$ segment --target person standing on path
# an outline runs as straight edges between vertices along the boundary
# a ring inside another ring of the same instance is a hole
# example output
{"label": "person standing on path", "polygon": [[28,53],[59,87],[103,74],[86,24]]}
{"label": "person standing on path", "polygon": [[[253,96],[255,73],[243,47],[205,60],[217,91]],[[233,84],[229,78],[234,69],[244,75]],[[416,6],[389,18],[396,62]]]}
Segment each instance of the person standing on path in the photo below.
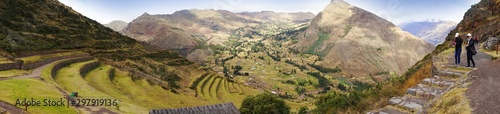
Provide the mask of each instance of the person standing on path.
{"label": "person standing on path", "polygon": [[473,59],[473,56],[477,53],[475,49],[475,42],[472,38],[472,34],[468,33],[470,34],[467,34],[468,39],[466,47],[467,53],[467,63],[468,63],[466,67],[471,67],[470,64],[471,61],[473,65],[472,67],[475,67],[475,63]]}
{"label": "person standing on path", "polygon": [[455,65],[460,65],[460,56],[462,51],[462,47],[463,41],[461,37],[460,39],[459,33],[456,33],[455,35],[455,39],[453,40],[453,44],[455,47]]}

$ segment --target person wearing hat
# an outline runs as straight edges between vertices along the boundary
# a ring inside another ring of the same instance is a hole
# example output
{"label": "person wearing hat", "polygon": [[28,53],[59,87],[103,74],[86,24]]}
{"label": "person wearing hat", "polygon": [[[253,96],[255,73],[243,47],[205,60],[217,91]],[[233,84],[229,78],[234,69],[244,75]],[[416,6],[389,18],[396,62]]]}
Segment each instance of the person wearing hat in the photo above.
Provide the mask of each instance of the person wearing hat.
{"label": "person wearing hat", "polygon": [[462,38],[459,37],[459,33],[456,33],[455,35],[455,39],[453,40],[453,44],[455,47],[455,65],[460,65],[460,57],[462,50],[462,46],[463,42]]}
{"label": "person wearing hat", "polygon": [[472,34],[468,33],[470,34],[467,34],[467,39],[468,37],[467,42],[466,48],[467,52],[467,63],[468,63],[466,67],[471,67],[470,64],[471,61],[473,65],[472,67],[475,67],[475,63],[473,59],[473,56],[477,53],[475,49],[475,45],[474,41],[475,42],[472,38]]}

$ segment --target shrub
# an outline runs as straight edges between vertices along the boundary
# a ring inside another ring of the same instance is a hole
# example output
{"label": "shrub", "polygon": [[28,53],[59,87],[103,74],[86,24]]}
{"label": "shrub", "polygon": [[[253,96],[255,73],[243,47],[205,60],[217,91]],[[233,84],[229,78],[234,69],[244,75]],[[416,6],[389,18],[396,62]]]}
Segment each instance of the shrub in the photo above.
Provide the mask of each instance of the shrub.
{"label": "shrub", "polygon": [[330,84],[329,83],[327,79],[325,77],[321,76],[320,72],[307,72],[307,74],[312,76],[318,79],[318,83],[319,83],[317,87],[321,88],[326,87]]}
{"label": "shrub", "polygon": [[299,93],[297,94],[302,94],[306,92],[306,88],[297,86],[295,89],[295,92]]}
{"label": "shrub", "polygon": [[344,84],[340,83],[339,83],[337,87],[339,89],[343,91],[347,91],[347,88]]}
{"label": "shrub", "polygon": [[391,73],[388,71],[383,71],[381,72],[377,72],[375,75],[375,76],[380,75],[386,75]]}
{"label": "shrub", "polygon": [[310,66],[320,71],[320,72],[327,73],[335,73],[343,71],[338,67],[334,68],[328,68],[317,65],[311,64],[307,64]]}
{"label": "shrub", "polygon": [[303,79],[297,79],[297,81],[298,85],[302,86],[306,86],[305,85],[307,81]]}
{"label": "shrub", "polygon": [[299,114],[307,114],[307,113],[309,109],[307,107],[303,106],[299,108],[298,113]]}
{"label": "shrub", "polygon": [[243,114],[286,114],[290,113],[290,106],[286,105],[285,101],[270,93],[265,93],[254,96],[250,96],[244,99],[241,106],[240,111]]}
{"label": "shrub", "polygon": [[308,70],[307,66],[306,68],[305,65],[299,65],[299,64],[292,62],[294,61],[286,60],[285,62],[298,68],[302,70],[300,71],[307,70]]}

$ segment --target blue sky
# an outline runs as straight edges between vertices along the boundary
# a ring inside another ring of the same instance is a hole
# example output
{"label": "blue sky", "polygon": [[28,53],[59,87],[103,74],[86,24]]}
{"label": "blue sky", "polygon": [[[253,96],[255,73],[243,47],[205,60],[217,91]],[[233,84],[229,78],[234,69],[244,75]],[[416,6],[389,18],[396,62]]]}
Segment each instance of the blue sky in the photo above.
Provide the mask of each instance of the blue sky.
{"label": "blue sky", "polygon": [[[323,10],[331,0],[58,0],[86,16],[95,20],[101,23],[108,23],[114,20],[121,20],[129,22],[145,12],[152,14],[170,14],[176,11],[184,9],[219,9],[228,10],[234,12],[242,12],[246,11],[251,12],[261,11],[290,12],[311,12],[316,14]],[[352,5],[365,9],[396,24],[408,22],[431,20],[447,20],[459,22],[462,18],[464,14],[471,5],[476,4],[480,0],[344,0]]]}

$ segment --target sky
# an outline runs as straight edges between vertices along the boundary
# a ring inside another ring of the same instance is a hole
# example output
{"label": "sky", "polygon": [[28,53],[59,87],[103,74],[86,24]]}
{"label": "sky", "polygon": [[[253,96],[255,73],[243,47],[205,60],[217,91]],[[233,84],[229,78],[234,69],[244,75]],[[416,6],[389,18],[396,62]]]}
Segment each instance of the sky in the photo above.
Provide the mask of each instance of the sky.
{"label": "sky", "polygon": [[[226,10],[234,12],[257,12],[264,11],[287,12],[311,12],[316,14],[322,11],[330,2],[330,0],[58,0],[61,2],[86,16],[103,24],[109,23],[114,20],[121,20],[126,22],[130,22],[134,19],[146,12],[150,14],[171,14],[177,11],[185,9],[215,9]],[[359,7],[375,14],[396,24],[421,21],[437,21],[441,20],[458,22],[462,20],[464,13],[474,4],[478,3],[481,0],[343,0],[350,4]]]}

